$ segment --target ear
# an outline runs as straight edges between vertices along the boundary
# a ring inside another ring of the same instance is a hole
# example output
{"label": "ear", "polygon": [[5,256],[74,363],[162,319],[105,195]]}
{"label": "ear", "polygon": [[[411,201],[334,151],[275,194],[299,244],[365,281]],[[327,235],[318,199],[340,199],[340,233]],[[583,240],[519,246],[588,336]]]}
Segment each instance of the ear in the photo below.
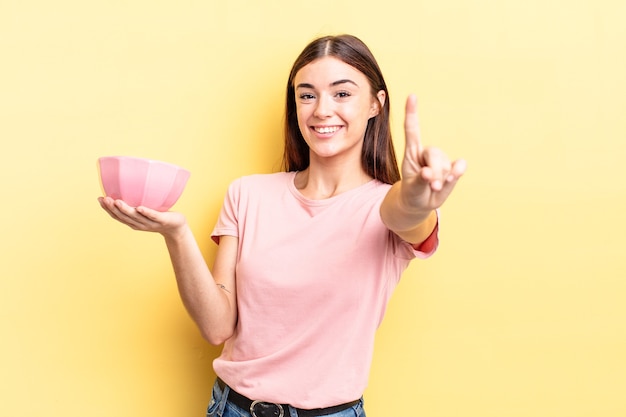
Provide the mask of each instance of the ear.
{"label": "ear", "polygon": [[384,106],[386,98],[386,94],[384,90],[380,90],[376,95],[376,99],[372,99],[372,106],[370,112],[370,118],[377,116],[380,112],[380,111]]}

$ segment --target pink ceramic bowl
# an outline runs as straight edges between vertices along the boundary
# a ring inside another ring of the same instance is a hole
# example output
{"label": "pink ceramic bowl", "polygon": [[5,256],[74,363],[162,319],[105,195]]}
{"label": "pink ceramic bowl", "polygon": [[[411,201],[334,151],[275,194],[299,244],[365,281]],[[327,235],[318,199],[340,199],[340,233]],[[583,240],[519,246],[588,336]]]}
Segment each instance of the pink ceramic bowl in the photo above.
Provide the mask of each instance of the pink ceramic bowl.
{"label": "pink ceramic bowl", "polygon": [[98,158],[99,171],[101,182],[105,195],[115,199],[121,199],[132,207],[143,206],[160,211],[167,211],[174,205],[182,193],[190,175],[189,171],[170,163],[142,158],[123,156],[110,156]]}

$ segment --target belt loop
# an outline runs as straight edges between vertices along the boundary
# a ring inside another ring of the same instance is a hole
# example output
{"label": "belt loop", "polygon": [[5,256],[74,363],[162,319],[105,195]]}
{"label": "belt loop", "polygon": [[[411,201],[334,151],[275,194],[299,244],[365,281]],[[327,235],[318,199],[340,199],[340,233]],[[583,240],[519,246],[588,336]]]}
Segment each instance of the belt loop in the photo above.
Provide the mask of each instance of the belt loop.
{"label": "belt loop", "polygon": [[222,417],[224,413],[225,408],[228,401],[228,395],[230,391],[230,387],[225,384],[223,385],[219,383],[221,380],[217,379],[214,385],[214,388],[221,393],[218,402],[218,406],[216,410],[216,414],[218,417]]}

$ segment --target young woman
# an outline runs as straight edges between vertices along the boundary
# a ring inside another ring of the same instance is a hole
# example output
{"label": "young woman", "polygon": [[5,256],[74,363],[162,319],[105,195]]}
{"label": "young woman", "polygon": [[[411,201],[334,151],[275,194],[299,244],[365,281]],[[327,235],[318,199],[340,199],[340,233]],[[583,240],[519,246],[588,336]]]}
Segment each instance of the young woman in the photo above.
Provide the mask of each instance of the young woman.
{"label": "young woman", "polygon": [[400,176],[391,139],[389,115],[389,94],[378,64],[365,44],[352,35],[317,38],[304,49],[293,66],[287,83],[284,172],[247,176],[232,182],[211,238],[219,244],[213,269],[209,270],[183,215],[173,212],[160,213],[143,207],[132,208],[123,202],[101,197],[100,204],[112,217],[133,228],[163,234],[173,264],[181,298],[205,338],[214,345],[224,344],[222,355],[213,362],[217,378],[207,416],[364,416],[362,394],[366,387],[376,331],[399,278],[413,257],[426,258],[437,249],[438,211],[465,170],[464,160],[451,161],[438,148],[424,148],[420,142],[415,97],[407,98],[405,126],[406,146]]}

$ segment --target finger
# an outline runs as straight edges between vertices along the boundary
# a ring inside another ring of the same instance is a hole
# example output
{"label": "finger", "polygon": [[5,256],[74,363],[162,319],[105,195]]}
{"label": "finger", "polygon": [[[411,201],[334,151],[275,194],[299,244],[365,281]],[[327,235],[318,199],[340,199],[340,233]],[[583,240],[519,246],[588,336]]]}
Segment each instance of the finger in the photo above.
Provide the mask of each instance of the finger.
{"label": "finger", "polygon": [[123,217],[134,223],[139,224],[143,224],[146,218],[138,212],[137,208],[131,206],[122,200],[115,200],[115,206]]}
{"label": "finger", "polygon": [[136,208],[136,212],[144,217],[148,220],[154,223],[161,223],[161,217],[162,213],[156,210],[143,206],[139,206]]}
{"label": "finger", "polygon": [[420,172],[422,180],[428,184],[432,191],[440,191],[443,187],[446,181],[441,175],[430,167],[427,166],[422,168],[421,172]]}
{"label": "finger", "polygon": [[137,209],[130,206],[122,200],[115,200],[110,197],[100,197],[98,200],[102,208],[115,220],[135,230],[152,230],[156,223],[142,213]]}
{"label": "finger", "polygon": [[122,200],[119,199],[114,201],[114,206],[122,213],[128,216],[132,216],[135,210],[136,209],[132,207]]}
{"label": "finger", "polygon": [[440,190],[447,179],[452,169],[452,165],[449,159],[440,149],[428,147],[424,150],[423,154],[424,166],[422,175],[425,180],[429,181],[432,189],[436,191]]}
{"label": "finger", "polygon": [[443,183],[440,190],[439,189],[439,194],[445,198],[451,193],[459,179],[462,177],[466,170],[467,165],[465,160],[459,159],[461,160],[454,161],[450,172],[446,179]]}
{"label": "finger", "polygon": [[102,207],[107,213],[111,218],[117,221],[134,229],[138,226],[134,224],[134,222],[117,209],[114,204],[109,204],[103,201],[101,204]]}
{"label": "finger", "polygon": [[148,220],[143,216],[137,212],[136,208],[132,207],[126,203],[122,200],[113,200],[112,205],[112,211],[114,215],[117,220],[136,230],[145,230],[148,228],[149,224]]}
{"label": "finger", "polygon": [[442,187],[439,194],[447,198],[454,188],[459,180],[465,172],[467,166],[465,160],[458,160],[453,163],[452,169],[448,177]]}
{"label": "finger", "polygon": [[449,181],[453,181],[457,180],[466,172],[467,168],[467,163],[464,159],[460,159],[453,162],[451,171],[448,177]]}
{"label": "finger", "polygon": [[417,100],[416,95],[412,94],[407,97],[405,112],[405,135],[407,151],[409,151],[414,155],[421,156],[423,149],[421,142],[420,130],[420,126],[417,111]]}
{"label": "finger", "polygon": [[114,219],[119,221],[118,214],[119,210],[115,207],[115,202],[112,198],[108,197],[99,197],[98,200],[100,204],[101,207]]}

